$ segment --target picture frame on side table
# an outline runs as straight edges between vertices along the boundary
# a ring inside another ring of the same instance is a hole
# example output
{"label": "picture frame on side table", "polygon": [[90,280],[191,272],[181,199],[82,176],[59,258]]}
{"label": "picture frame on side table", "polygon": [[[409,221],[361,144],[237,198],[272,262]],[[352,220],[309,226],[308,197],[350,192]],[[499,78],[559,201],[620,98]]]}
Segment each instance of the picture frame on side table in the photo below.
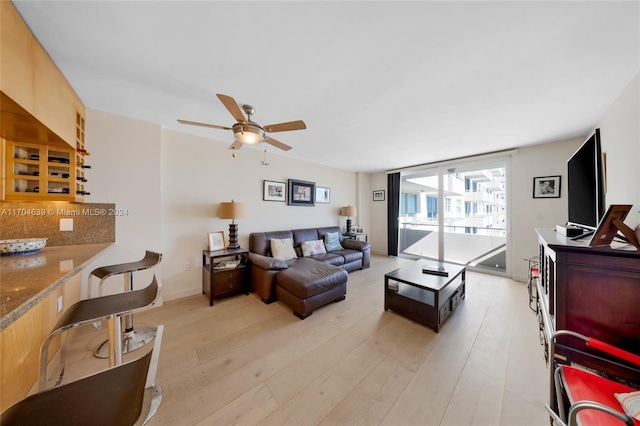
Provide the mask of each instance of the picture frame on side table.
{"label": "picture frame on side table", "polygon": [[561,190],[561,176],[553,176],[533,177],[533,198],[560,198]]}
{"label": "picture frame on side table", "polygon": [[316,189],[315,197],[316,199],[316,203],[322,203],[329,204],[330,202],[330,188],[322,187],[317,186]]}
{"label": "picture frame on side table", "polygon": [[589,243],[589,247],[610,245],[619,232],[623,234],[626,240],[636,248],[640,248],[640,245],[634,231],[624,223],[624,221],[631,209],[633,205],[617,205],[611,204],[607,211],[601,220]]}
{"label": "picture frame on side table", "polygon": [[288,205],[292,205],[315,206],[315,182],[312,182],[290,179],[288,181]]}
{"label": "picture frame on side table", "polygon": [[283,182],[264,180],[263,183],[263,201],[269,201],[286,202],[286,184]]}
{"label": "picture frame on side table", "polygon": [[374,190],[373,193],[373,201],[384,201],[385,199],[385,191],[383,190]]}
{"label": "picture frame on side table", "polygon": [[215,251],[222,250],[226,249],[226,244],[224,235],[224,231],[218,231],[214,232],[208,232],[208,245],[209,251]]}

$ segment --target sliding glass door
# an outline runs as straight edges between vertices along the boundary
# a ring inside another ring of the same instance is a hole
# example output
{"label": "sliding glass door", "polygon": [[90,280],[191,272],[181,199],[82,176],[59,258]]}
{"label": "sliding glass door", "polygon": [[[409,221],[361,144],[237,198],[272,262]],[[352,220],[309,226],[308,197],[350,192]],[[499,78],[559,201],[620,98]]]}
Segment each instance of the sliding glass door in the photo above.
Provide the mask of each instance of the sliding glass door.
{"label": "sliding glass door", "polygon": [[449,261],[501,274],[507,273],[507,201],[506,180],[507,158],[494,158],[484,160],[449,163],[443,165],[414,169],[402,173],[401,186],[399,228],[399,254]]}

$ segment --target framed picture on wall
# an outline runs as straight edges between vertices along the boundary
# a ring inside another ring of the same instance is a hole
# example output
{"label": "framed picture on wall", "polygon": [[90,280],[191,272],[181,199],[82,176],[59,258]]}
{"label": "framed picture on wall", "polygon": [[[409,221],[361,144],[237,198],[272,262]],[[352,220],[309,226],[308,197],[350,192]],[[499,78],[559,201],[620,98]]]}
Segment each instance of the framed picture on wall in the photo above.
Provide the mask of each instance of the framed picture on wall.
{"label": "framed picture on wall", "polygon": [[288,181],[288,193],[289,191],[288,202],[289,205],[306,205],[311,206],[315,205],[315,184],[316,183],[298,180],[290,179]]}
{"label": "framed picture on wall", "polygon": [[373,201],[384,201],[385,199],[385,191],[383,190],[376,190],[374,191],[373,192]]}
{"label": "framed picture on wall", "polygon": [[316,203],[330,203],[330,188],[322,187],[316,187]]}
{"label": "framed picture on wall", "polygon": [[286,201],[286,186],[284,182],[281,182],[265,180],[263,182],[263,201],[277,201],[282,202]]}
{"label": "framed picture on wall", "polygon": [[543,177],[534,177],[533,186],[533,198],[560,198],[560,192],[561,176],[545,176]]}

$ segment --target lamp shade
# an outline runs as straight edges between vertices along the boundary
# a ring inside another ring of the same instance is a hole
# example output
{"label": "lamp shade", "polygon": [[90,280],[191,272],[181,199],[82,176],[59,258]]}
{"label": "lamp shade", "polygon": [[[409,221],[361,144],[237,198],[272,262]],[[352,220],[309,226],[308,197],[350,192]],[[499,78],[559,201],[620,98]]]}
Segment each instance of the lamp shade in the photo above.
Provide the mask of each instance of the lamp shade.
{"label": "lamp shade", "polygon": [[356,206],[349,206],[351,205],[344,207],[341,208],[341,212],[340,215],[343,216],[349,217],[353,217],[357,216]]}
{"label": "lamp shade", "polygon": [[218,217],[222,219],[234,219],[241,218],[245,217],[246,213],[245,204],[242,202],[234,202],[233,200],[230,202],[221,202],[219,208]]}

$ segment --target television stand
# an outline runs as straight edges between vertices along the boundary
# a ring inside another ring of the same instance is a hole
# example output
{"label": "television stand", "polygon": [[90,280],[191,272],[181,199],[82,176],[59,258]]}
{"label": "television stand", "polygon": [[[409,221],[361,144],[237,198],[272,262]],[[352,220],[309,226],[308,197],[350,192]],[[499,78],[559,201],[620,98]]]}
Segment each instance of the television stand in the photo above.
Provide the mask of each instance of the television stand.
{"label": "television stand", "polygon": [[587,231],[577,236],[569,238],[573,241],[578,241],[586,237],[593,235],[595,231]]}

